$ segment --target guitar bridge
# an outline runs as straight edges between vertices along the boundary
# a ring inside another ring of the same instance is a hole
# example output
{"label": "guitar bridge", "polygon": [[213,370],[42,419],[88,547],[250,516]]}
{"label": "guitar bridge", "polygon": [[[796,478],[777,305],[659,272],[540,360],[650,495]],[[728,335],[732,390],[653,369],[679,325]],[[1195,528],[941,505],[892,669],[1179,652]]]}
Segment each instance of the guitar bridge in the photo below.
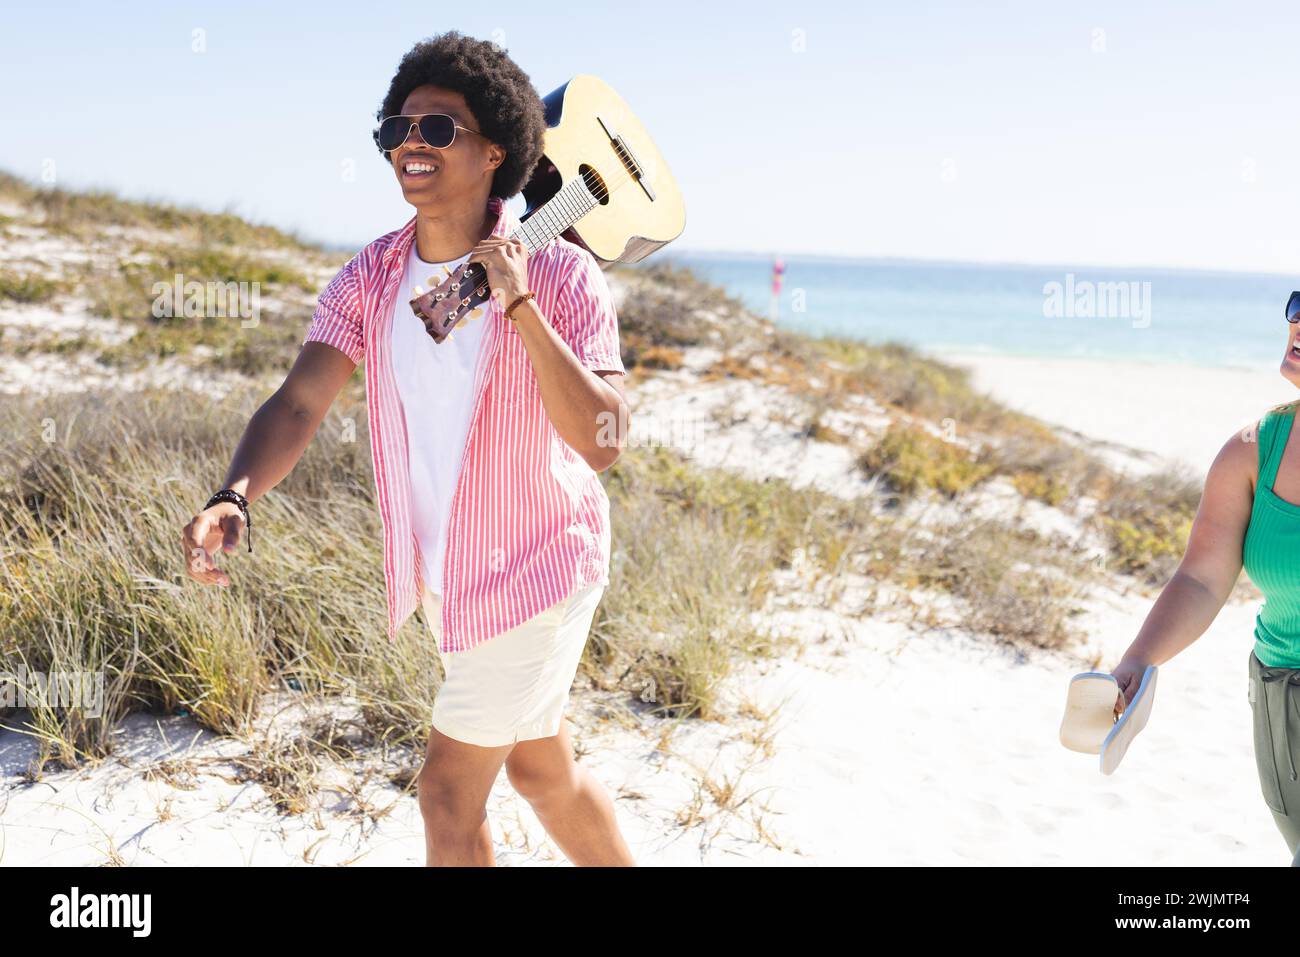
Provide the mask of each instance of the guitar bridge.
{"label": "guitar bridge", "polygon": [[632,178],[640,185],[647,196],[652,202],[657,198],[652,185],[644,175],[643,170],[634,153],[623,137],[621,133],[615,133],[602,117],[597,114],[596,118],[604,130],[620,160]]}

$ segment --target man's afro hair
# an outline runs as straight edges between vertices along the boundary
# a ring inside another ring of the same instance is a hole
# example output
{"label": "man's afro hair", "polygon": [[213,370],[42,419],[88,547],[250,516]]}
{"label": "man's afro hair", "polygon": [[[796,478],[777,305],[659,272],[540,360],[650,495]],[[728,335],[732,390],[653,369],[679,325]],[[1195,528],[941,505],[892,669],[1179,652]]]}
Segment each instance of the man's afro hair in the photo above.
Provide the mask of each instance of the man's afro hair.
{"label": "man's afro hair", "polygon": [[495,171],[490,195],[508,200],[522,190],[543,154],[545,125],[544,106],[526,73],[495,43],[471,38],[453,30],[419,42],[403,57],[375,119],[400,113],[407,96],[417,87],[428,84],[460,93],[479,124],[479,131],[506,151],[506,158]]}

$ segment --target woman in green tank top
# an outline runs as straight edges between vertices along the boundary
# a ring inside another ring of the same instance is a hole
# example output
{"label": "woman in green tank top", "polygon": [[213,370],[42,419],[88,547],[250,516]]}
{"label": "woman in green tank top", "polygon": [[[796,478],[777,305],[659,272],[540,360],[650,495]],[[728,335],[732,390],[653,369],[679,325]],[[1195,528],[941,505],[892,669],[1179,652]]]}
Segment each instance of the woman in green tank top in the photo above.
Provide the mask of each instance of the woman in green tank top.
{"label": "woman in green tank top", "polygon": [[[1116,707],[1121,710],[1136,691],[1146,665],[1164,663],[1198,639],[1214,620],[1232,590],[1243,567],[1264,596],[1254,631],[1254,644],[1248,660],[1248,696],[1253,718],[1253,741],[1262,794],[1288,846],[1294,867],[1300,864],[1300,439],[1292,439],[1298,402],[1274,407],[1253,427],[1229,437],[1210,468],[1184,557],[1149,613],[1139,633],[1113,672],[1123,693]],[[1287,303],[1288,339],[1280,373],[1300,388],[1300,292],[1293,293]]]}

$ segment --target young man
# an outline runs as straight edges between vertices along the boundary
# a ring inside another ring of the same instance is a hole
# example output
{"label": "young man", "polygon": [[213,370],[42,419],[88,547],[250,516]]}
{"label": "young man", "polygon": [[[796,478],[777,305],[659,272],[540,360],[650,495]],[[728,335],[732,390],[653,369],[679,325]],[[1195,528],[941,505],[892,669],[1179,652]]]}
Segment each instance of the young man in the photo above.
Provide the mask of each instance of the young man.
{"label": "young man", "polygon": [[[292,470],[346,379],[363,359],[376,489],[381,518],[390,639],[421,602],[447,674],[436,698],[426,760],[417,781],[430,865],[493,864],[486,800],[503,762],[511,781],[573,864],[634,864],[616,825],[612,802],[598,783],[575,763],[562,714],[596,607],[609,579],[609,504],[597,474],[618,459],[627,422],[615,310],[601,270],[589,252],[560,238],[531,254],[511,234],[519,223],[504,201],[520,191],[543,153],[544,107],[525,73],[497,46],[452,32],[418,44],[403,58],[379,112],[378,144],[416,216],[403,227],[372,242],[343,267],[322,294],[301,351],[285,382],[251,420],[228,472],[223,498],[194,517],[182,535],[191,577],[203,583],[230,583],[209,557],[219,545],[233,552],[244,524],[244,510]],[[493,298],[462,318],[443,342],[434,342],[408,301],[466,263],[483,263]]]}

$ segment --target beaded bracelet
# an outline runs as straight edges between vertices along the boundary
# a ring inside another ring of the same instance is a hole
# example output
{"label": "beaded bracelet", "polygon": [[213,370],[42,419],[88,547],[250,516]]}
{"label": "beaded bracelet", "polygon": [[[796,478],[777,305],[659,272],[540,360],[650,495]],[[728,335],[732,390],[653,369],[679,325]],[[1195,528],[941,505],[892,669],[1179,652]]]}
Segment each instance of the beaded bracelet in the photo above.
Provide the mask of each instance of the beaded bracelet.
{"label": "beaded bracelet", "polygon": [[251,535],[252,522],[248,512],[248,501],[244,496],[230,488],[226,488],[219,491],[212,496],[204,507],[205,510],[221,502],[230,502],[236,505],[241,510],[248,533],[248,552],[252,552]]}

